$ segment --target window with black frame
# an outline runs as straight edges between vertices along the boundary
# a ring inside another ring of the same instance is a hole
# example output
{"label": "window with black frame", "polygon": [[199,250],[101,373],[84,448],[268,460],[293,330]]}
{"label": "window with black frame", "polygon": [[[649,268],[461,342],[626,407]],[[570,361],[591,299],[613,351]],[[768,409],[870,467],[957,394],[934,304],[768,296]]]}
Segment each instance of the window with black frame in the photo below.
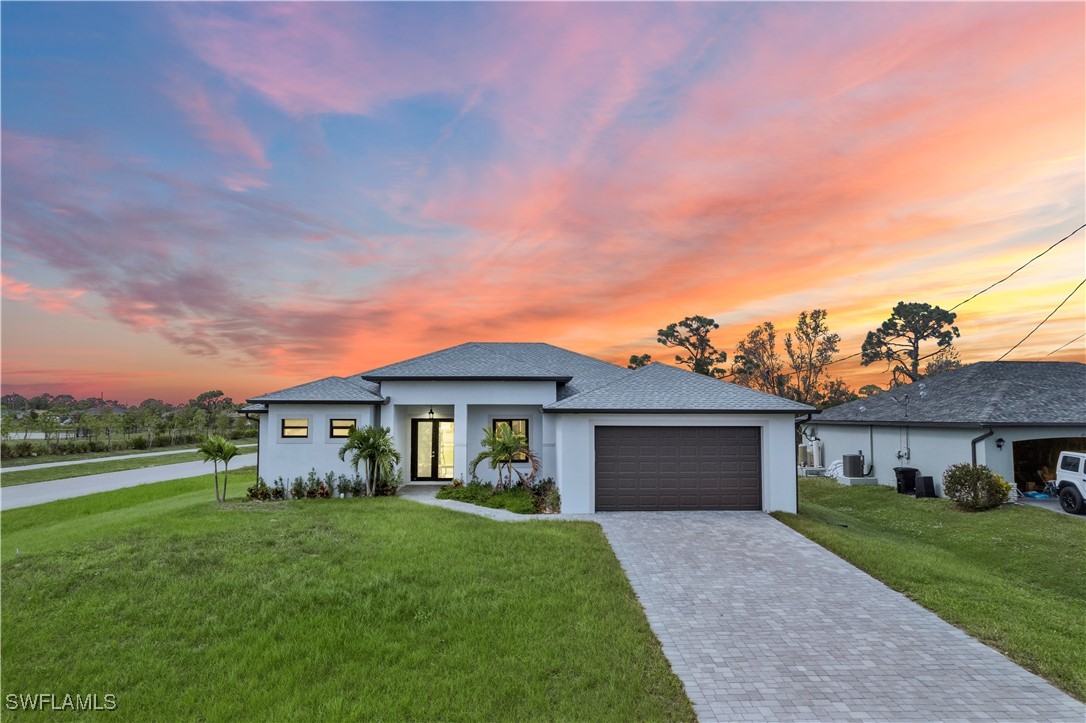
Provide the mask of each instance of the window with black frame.
{"label": "window with black frame", "polygon": [[350,430],[356,426],[357,422],[355,419],[329,419],[329,438],[347,438],[350,434]]}
{"label": "window with black frame", "polygon": [[309,418],[283,418],[281,421],[281,438],[305,438],[309,436]]}
{"label": "window with black frame", "polygon": [[[530,446],[528,430],[529,430],[528,419],[522,419],[507,418],[503,419],[493,419],[493,431],[498,431],[499,425],[504,424],[508,425],[514,433],[524,436],[526,441],[526,445]],[[527,454],[521,454],[513,457],[513,462],[524,462],[528,460]]]}

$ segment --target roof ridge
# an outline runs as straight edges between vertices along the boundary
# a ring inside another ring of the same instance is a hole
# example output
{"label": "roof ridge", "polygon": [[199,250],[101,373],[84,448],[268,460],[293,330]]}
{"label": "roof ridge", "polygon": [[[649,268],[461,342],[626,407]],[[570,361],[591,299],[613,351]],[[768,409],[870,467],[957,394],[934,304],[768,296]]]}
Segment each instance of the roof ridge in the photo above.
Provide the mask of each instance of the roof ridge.
{"label": "roof ridge", "polygon": [[1009,379],[999,380],[991,397],[980,415],[982,421],[986,423],[990,422],[992,414],[1002,401],[1006,392],[1013,382]]}
{"label": "roof ridge", "polygon": [[567,403],[579,397],[589,393],[594,393],[619,382],[627,379],[646,367],[642,367],[637,369],[629,370],[624,374],[618,375],[613,379],[587,389],[578,392],[570,396],[546,406],[552,407]]}

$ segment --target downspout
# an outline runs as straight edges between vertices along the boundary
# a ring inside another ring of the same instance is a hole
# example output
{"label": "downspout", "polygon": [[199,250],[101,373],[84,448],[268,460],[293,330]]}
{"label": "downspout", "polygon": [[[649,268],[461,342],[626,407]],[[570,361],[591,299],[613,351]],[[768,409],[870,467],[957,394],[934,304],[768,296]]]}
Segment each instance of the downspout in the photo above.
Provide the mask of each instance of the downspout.
{"label": "downspout", "polygon": [[987,438],[993,436],[994,432],[993,428],[988,428],[987,432],[978,436],[971,440],[971,463],[974,468],[977,467],[977,444]]}
{"label": "downspout", "polygon": [[[261,439],[260,421],[257,417],[258,424],[257,435],[257,448],[256,452],[257,456],[257,480],[260,481],[260,461],[261,457],[260,452],[260,437]],[[253,419],[249,413],[245,414],[246,419],[252,421]]]}
{"label": "downspout", "polygon": [[875,465],[873,449],[873,425],[869,425],[869,466],[864,476],[869,477],[874,470]]}

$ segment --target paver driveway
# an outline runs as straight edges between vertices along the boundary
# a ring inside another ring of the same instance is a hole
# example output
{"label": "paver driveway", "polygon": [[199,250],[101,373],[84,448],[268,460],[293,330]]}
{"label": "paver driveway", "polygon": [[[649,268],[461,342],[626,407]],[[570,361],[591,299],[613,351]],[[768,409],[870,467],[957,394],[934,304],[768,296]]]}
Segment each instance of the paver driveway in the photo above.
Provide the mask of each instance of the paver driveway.
{"label": "paver driveway", "polygon": [[646,513],[599,513],[592,518],[602,525],[637,594],[672,666],[684,683],[701,721],[868,720],[913,721],[983,720],[1086,721],[1086,707],[891,589],[765,514],[748,512],[650,512]]}

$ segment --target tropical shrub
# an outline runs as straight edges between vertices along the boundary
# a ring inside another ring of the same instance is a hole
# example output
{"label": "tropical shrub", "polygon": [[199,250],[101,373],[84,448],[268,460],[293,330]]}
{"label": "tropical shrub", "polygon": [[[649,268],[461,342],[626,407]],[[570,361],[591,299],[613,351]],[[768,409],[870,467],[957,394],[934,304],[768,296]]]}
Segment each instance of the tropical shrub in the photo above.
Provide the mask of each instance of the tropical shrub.
{"label": "tropical shrub", "polygon": [[146,437],[140,436],[133,438],[130,442],[130,448],[137,450],[147,450],[150,446],[150,444]]}
{"label": "tropical shrub", "polygon": [[365,475],[365,491],[367,496],[374,496],[379,488],[383,491],[379,494],[395,494],[397,487],[397,474],[396,467],[401,461],[401,455],[396,448],[389,428],[369,426],[361,428],[355,427],[351,429],[347,440],[338,452],[340,460],[345,460],[347,455],[351,455],[350,462],[357,477],[360,463],[364,465]]}
{"label": "tropical shrub", "polygon": [[[468,471],[473,480],[476,479],[476,472],[479,464],[485,461],[490,468],[498,471],[498,481],[495,487],[500,490],[512,487],[514,472],[517,476],[520,486],[529,491],[541,468],[541,464],[536,454],[528,447],[526,435],[515,432],[508,423],[498,423],[495,428],[483,428],[484,436],[481,442],[482,450],[469,464]],[[514,462],[525,459],[530,465],[530,472],[527,477],[514,467]]]}
{"label": "tropical shrub", "polygon": [[943,488],[945,496],[954,501],[960,509],[972,511],[981,511],[995,508],[1007,501],[1011,488],[1009,484],[983,464],[975,467],[969,464],[963,463],[950,466],[943,475]]}

